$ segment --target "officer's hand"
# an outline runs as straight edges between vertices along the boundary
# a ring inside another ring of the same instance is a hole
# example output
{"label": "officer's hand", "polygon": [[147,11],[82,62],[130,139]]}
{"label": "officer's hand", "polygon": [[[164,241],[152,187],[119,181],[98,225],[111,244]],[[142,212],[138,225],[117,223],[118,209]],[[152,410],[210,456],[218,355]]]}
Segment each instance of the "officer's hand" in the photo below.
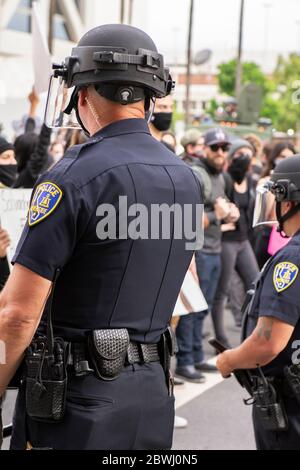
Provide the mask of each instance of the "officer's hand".
{"label": "officer's hand", "polygon": [[229,378],[231,374],[232,370],[228,362],[228,351],[226,351],[218,355],[216,365],[223,377],[224,378]]}
{"label": "officer's hand", "polygon": [[5,257],[7,253],[7,249],[10,244],[10,239],[7,231],[1,228],[0,229],[0,258],[4,258]]}

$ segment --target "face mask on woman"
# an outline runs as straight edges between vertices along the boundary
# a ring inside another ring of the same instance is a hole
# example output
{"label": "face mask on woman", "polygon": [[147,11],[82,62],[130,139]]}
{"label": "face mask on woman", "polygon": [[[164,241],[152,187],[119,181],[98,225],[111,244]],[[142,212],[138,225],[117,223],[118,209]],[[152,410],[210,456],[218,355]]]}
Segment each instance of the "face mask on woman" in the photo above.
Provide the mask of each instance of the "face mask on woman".
{"label": "face mask on woman", "polygon": [[242,154],[236,158],[233,159],[228,169],[228,173],[230,174],[234,181],[238,183],[239,184],[243,181],[249,169],[251,158],[248,154]]}
{"label": "face mask on woman", "polygon": [[8,187],[12,187],[16,179],[17,175],[17,164],[12,164],[6,165],[0,164],[0,181],[3,185]]}

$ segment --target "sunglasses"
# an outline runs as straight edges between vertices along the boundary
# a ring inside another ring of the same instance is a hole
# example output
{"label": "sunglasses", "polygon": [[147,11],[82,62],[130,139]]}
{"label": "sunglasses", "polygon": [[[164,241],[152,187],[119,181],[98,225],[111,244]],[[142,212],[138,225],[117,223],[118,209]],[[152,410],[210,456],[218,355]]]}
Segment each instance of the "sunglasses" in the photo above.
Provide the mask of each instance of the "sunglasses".
{"label": "sunglasses", "polygon": [[210,148],[213,152],[217,152],[220,148],[223,152],[227,152],[229,149],[229,145],[227,144],[212,144],[214,145],[210,145]]}

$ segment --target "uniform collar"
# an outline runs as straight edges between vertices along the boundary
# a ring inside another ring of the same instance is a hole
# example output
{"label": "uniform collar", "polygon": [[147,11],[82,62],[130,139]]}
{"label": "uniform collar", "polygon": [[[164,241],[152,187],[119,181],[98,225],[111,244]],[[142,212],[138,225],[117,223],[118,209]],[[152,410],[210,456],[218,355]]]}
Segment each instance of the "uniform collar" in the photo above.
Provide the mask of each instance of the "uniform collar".
{"label": "uniform collar", "polygon": [[300,243],[300,228],[293,236],[291,240],[292,242],[293,240],[297,243]]}
{"label": "uniform collar", "polygon": [[89,140],[93,142],[102,140],[104,138],[110,137],[127,134],[138,133],[144,133],[151,134],[149,129],[148,124],[145,119],[131,118],[132,119],[127,119],[116,121],[106,126],[92,136]]}

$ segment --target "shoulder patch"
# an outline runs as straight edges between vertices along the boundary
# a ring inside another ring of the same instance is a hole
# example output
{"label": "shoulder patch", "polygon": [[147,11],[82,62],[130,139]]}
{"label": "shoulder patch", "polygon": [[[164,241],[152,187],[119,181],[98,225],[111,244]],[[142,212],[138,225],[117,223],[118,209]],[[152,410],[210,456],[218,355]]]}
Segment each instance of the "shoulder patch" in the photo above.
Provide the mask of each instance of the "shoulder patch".
{"label": "shoulder patch", "polygon": [[281,292],[285,290],[290,287],[297,277],[299,269],[296,265],[288,261],[284,261],[277,264],[274,269],[273,276],[273,283],[275,288],[277,292]]}
{"label": "shoulder patch", "polygon": [[28,217],[28,221],[30,228],[43,220],[47,217],[56,209],[62,198],[63,193],[61,189],[55,184],[51,182],[43,182],[37,186],[34,193],[29,210]]}

